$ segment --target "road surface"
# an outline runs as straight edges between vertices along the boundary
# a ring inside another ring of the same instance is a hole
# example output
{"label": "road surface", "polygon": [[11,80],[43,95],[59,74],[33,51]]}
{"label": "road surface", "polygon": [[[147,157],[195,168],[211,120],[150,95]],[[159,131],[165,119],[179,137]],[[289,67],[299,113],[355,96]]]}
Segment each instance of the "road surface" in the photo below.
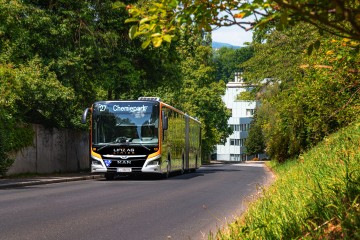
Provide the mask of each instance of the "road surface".
{"label": "road surface", "polygon": [[132,239],[136,240],[187,239],[207,239],[208,234],[216,232],[219,227],[226,226],[226,223],[232,222],[233,218],[242,213],[253,196],[263,186],[271,180],[271,173],[260,163],[251,164],[244,163],[240,164],[215,164],[202,167],[195,172],[172,177],[164,180],[126,178],[107,182],[103,179],[42,185],[0,190],[0,239],[35,239],[39,240],[44,239],[74,239],[78,240],[87,239]]}

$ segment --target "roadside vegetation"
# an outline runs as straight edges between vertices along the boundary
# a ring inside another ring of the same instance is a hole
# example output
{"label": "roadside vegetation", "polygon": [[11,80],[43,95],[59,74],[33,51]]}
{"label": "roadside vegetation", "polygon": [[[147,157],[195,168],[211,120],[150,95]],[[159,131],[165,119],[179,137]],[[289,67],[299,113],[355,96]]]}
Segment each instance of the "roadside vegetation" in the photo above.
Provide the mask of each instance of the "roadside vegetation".
{"label": "roadside vegetation", "polygon": [[[161,48],[148,47],[146,50],[141,48],[142,42],[138,40],[131,40],[128,33],[131,25],[124,22],[129,16],[125,7],[115,8],[112,0],[99,1],[95,0],[85,1],[70,0],[66,1],[14,1],[0,0],[0,175],[4,175],[13,162],[13,153],[32,144],[33,134],[31,124],[41,124],[50,128],[84,128],[80,123],[81,112],[96,100],[135,99],[141,96],[157,96],[166,102],[199,119],[203,125],[202,155],[207,159],[214,145],[227,137],[231,131],[226,124],[229,114],[221,99],[225,89],[225,83],[215,78],[210,35],[193,32],[191,27],[177,34],[178,41]],[[129,0],[126,4],[135,4],[137,0]]]}
{"label": "roadside vegetation", "polygon": [[270,161],[269,166],[274,172],[277,178],[273,185],[266,189],[262,189],[261,196],[256,202],[252,203],[246,213],[234,223],[229,225],[227,229],[218,233],[215,239],[341,239],[360,239],[360,121],[359,117],[355,122],[322,140],[317,146],[295,158],[281,164],[275,161]]}
{"label": "roadside vegetation", "polygon": [[[280,31],[270,28],[265,33],[257,32],[258,41],[253,41],[254,56],[243,64],[245,79],[251,82],[257,79],[260,87],[252,93],[253,98],[260,101],[245,147],[260,152],[262,148],[273,159],[269,164],[277,178],[274,184],[267,189],[262,189],[261,196],[248,210],[243,216],[225,230],[217,234],[214,238],[219,239],[360,239],[360,120],[358,116],[360,111],[359,42],[326,34],[320,35],[313,26],[299,23]],[[309,51],[309,47],[321,37],[321,44]],[[268,80],[265,85],[261,85],[264,79]],[[265,147],[260,147],[263,143]]]}
{"label": "roadside vegetation", "polygon": [[[261,40],[253,42],[254,56],[243,64],[245,80],[259,84],[254,94],[254,99],[258,99],[260,103],[255,116],[254,126],[250,131],[261,128],[263,133],[259,137],[264,139],[266,147],[266,152],[271,158],[280,162],[284,162],[288,159],[295,157],[314,146],[325,137],[348,125],[355,120],[360,110],[360,84],[359,80],[360,42],[327,34],[320,35],[313,26],[303,23],[299,23],[282,31],[271,29],[261,36]],[[321,37],[321,44],[309,54],[308,46]]]}

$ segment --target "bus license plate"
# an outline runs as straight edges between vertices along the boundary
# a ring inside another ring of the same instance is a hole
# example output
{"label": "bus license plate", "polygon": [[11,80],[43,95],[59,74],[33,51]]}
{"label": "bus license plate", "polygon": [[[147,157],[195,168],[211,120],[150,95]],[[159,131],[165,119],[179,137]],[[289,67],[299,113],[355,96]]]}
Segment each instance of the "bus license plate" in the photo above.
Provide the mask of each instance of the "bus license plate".
{"label": "bus license plate", "polygon": [[132,172],[132,169],[130,168],[117,168],[117,172]]}

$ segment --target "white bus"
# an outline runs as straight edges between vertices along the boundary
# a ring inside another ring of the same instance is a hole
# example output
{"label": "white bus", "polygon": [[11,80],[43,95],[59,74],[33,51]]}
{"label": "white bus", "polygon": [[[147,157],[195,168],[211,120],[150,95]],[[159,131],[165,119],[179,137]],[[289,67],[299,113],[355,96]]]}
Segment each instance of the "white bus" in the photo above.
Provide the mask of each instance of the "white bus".
{"label": "white bus", "polygon": [[168,177],[170,173],[177,171],[181,173],[191,171],[195,171],[201,164],[201,124],[198,120],[163,102],[158,98],[148,97],[142,97],[137,100],[125,101],[100,101],[96,102],[89,108],[85,109],[81,120],[85,125],[87,116],[91,114],[90,121],[90,151],[91,173],[104,173],[107,180],[113,179],[119,175],[141,174],[145,173],[158,174]]}

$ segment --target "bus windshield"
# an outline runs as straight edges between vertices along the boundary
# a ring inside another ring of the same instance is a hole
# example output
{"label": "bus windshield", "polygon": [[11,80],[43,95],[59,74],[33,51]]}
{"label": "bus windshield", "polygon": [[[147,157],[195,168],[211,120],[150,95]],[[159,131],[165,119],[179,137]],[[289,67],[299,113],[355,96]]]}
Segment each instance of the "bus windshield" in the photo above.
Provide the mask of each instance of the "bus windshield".
{"label": "bus windshield", "polygon": [[156,102],[128,101],[105,101],[103,102],[96,102],[93,107],[93,119],[92,123],[93,131],[92,140],[94,145],[102,145],[122,143],[149,145],[154,145],[158,144],[159,124],[159,104]]}

